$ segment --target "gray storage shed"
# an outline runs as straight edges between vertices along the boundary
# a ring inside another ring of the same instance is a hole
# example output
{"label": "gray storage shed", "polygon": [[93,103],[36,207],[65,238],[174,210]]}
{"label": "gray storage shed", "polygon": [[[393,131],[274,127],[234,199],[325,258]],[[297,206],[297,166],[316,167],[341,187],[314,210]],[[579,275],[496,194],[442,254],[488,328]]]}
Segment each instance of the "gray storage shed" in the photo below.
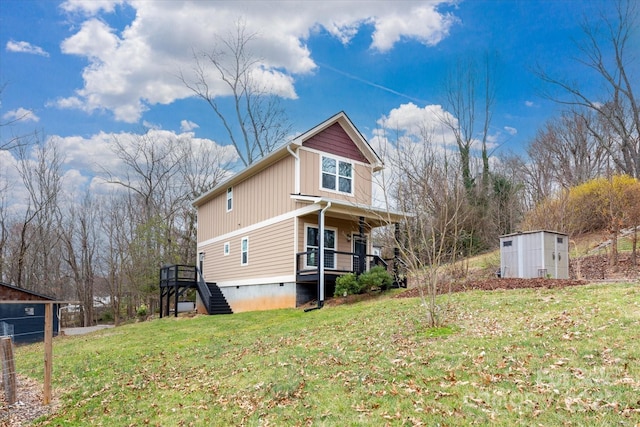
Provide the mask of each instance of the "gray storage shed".
{"label": "gray storage shed", "polygon": [[567,234],[550,231],[529,231],[500,236],[500,276],[506,278],[536,278],[540,277],[560,279],[569,279],[569,257],[568,253],[569,241]]}

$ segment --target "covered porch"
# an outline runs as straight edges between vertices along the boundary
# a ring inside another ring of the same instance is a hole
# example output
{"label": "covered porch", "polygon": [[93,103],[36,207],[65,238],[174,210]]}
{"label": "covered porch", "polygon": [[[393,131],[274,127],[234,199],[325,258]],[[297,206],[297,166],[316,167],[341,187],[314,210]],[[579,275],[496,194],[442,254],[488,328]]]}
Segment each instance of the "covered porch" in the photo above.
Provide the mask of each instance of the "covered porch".
{"label": "covered porch", "polygon": [[381,248],[373,245],[373,230],[380,227],[391,226],[395,224],[396,230],[399,222],[405,217],[401,214],[370,206],[359,205],[339,200],[311,196],[291,195],[296,201],[317,205],[317,211],[298,218],[295,264],[297,291],[297,303],[301,305],[315,299],[321,308],[326,297],[333,297],[336,279],[342,275],[350,273],[361,274],[376,266],[383,266],[394,278],[394,286],[404,286],[400,270],[399,253],[396,248],[387,248],[386,254],[382,253]]}

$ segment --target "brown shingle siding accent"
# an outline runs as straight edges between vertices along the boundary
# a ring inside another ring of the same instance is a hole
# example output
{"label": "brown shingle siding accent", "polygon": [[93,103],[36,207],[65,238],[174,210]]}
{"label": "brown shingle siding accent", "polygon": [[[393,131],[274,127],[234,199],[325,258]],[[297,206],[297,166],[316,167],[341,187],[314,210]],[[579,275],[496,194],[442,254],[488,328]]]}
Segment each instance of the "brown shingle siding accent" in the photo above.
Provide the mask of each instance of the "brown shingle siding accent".
{"label": "brown shingle siding accent", "polygon": [[12,286],[10,286],[0,283],[0,301],[9,301],[13,300],[20,301],[34,301],[47,300],[48,298],[34,293],[27,290],[25,290]]}
{"label": "brown shingle siding accent", "polygon": [[368,163],[367,159],[349,137],[339,123],[335,123],[320,133],[310,138],[302,144],[304,146],[328,153],[365,163]]}

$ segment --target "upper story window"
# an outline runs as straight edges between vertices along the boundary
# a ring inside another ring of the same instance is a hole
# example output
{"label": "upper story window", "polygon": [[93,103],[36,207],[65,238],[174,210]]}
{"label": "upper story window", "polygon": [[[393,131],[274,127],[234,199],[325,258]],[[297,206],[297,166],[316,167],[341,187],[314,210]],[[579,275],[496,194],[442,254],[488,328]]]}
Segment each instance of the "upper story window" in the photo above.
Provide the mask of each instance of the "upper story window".
{"label": "upper story window", "polygon": [[233,206],[233,189],[232,187],[228,187],[226,195],[226,211],[228,212],[232,210]]}
{"label": "upper story window", "polygon": [[321,185],[323,189],[345,193],[352,194],[353,182],[353,167],[352,163],[325,156],[322,156],[322,170]]}

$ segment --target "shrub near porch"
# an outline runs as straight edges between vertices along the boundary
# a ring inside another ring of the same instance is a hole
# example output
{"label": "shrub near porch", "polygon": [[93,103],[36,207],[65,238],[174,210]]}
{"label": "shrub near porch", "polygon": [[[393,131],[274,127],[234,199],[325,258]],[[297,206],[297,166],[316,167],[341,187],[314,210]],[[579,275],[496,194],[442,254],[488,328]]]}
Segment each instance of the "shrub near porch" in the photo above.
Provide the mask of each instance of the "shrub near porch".
{"label": "shrub near porch", "polygon": [[376,266],[359,275],[352,273],[346,274],[337,278],[334,296],[342,296],[365,293],[376,289],[384,291],[390,288],[393,282],[393,278],[383,266]]}

